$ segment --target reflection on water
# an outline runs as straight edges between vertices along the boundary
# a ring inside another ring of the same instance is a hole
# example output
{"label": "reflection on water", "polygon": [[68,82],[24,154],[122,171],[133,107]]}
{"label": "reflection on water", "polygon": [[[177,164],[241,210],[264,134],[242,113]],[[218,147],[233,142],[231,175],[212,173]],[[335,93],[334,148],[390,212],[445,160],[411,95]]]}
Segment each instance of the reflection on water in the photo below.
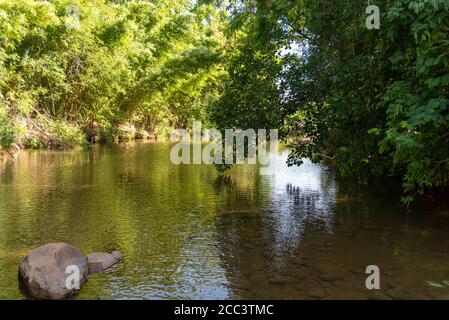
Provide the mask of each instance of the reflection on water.
{"label": "reflection on water", "polygon": [[[287,154],[271,155],[277,166],[274,176],[260,176],[255,166],[237,166],[228,174],[229,178],[220,178],[213,167],[204,165],[176,166],[169,163],[169,144],[136,144],[96,146],[91,150],[63,152],[23,152],[19,162],[4,161],[0,170],[0,298],[22,299],[17,282],[17,270],[20,259],[31,249],[47,242],[68,242],[78,247],[84,252],[122,250],[127,260],[105,275],[92,276],[79,295],[82,299],[128,298],[133,299],[214,299],[237,298],[260,299],[319,299],[324,298],[385,299],[390,298],[449,299],[449,287],[433,288],[426,281],[442,282],[449,279],[449,217],[434,215],[430,206],[407,213],[398,201],[400,191],[393,186],[338,181],[331,169],[306,162],[302,167],[287,168],[285,164]],[[365,267],[372,264],[379,265],[381,272],[381,291],[371,292],[365,289]]]}

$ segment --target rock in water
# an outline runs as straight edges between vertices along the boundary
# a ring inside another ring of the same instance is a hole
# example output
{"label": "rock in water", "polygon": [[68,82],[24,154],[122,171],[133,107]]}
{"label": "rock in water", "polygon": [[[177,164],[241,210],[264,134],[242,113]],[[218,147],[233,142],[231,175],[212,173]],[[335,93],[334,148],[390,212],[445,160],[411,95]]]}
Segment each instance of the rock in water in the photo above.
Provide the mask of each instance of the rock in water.
{"label": "rock in water", "polygon": [[124,258],[123,254],[119,251],[113,251],[112,253],[111,251],[111,255],[117,260],[120,261],[124,259]]}
{"label": "rock in water", "polygon": [[122,254],[118,251],[114,251],[110,254],[108,253],[100,252],[92,253],[88,255],[87,260],[89,270],[89,274],[98,274],[102,273],[108,269],[112,267],[119,262],[124,258]]}
{"label": "rock in water", "polygon": [[326,295],[325,291],[322,288],[316,287],[309,289],[307,293],[310,297],[314,298],[318,298],[320,299],[325,297]]}
{"label": "rock in water", "polygon": [[[68,298],[76,294],[78,290],[87,280],[88,268],[86,259],[80,250],[70,245],[62,243],[55,243],[51,244],[47,244],[36,249],[29,253],[21,262],[19,268],[19,277],[27,292],[32,297],[38,299],[63,299]],[[77,267],[79,271],[79,287],[77,290],[76,282],[72,282],[72,278],[75,274],[73,265]]]}

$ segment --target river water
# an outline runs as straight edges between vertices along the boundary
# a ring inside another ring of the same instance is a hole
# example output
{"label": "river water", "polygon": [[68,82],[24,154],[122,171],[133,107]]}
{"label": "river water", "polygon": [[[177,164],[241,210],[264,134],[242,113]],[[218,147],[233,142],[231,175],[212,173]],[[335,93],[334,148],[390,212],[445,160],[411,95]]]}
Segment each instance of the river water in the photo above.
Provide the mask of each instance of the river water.
{"label": "river water", "polygon": [[[121,250],[126,260],[105,274],[91,276],[79,295],[79,299],[387,299],[449,299],[449,218],[431,206],[423,205],[408,212],[400,203],[400,188],[391,185],[338,180],[331,169],[306,162],[302,167],[286,168],[286,152],[273,156],[276,164],[275,175],[262,177],[255,166],[236,166],[228,175],[230,179],[221,179],[213,166],[201,165],[175,166],[169,160],[170,144],[133,143],[120,145],[94,146],[91,150],[58,152],[44,151],[24,151],[16,163],[4,158],[0,168],[0,299],[22,299],[17,280],[17,271],[20,261],[31,249],[50,242],[68,242],[85,252]],[[380,269],[381,290],[367,291],[365,270],[368,265],[377,265]]]}

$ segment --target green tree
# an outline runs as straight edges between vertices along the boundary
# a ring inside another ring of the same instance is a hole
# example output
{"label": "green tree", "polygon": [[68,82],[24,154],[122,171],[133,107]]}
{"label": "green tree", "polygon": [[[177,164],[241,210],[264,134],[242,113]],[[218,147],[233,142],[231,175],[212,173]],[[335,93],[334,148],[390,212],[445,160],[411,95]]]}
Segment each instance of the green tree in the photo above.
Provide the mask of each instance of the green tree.
{"label": "green tree", "polygon": [[217,122],[226,126],[257,126],[266,123],[281,123],[283,136],[289,142],[291,150],[289,164],[298,165],[306,157],[318,162],[330,158],[342,176],[366,176],[391,177],[402,179],[407,196],[403,200],[412,201],[414,195],[437,189],[446,190],[449,186],[449,131],[448,127],[449,45],[448,33],[449,13],[447,0],[419,0],[377,1],[381,14],[381,30],[368,30],[365,25],[367,7],[372,1],[357,0],[315,0],[283,1],[256,0],[230,2],[234,12],[229,28],[237,41],[236,50],[228,65],[229,75],[220,104],[214,112]]}
{"label": "green tree", "polygon": [[155,132],[171,126],[188,126],[194,117],[204,117],[205,106],[218,97],[217,84],[224,71],[221,65],[221,51],[225,46],[223,34],[223,20],[227,18],[222,9],[211,4],[197,4],[187,0],[178,1],[166,0],[143,1],[67,0],[40,1],[26,0],[5,0],[0,3],[0,66],[1,70],[0,87],[2,107],[6,109],[11,123],[20,128],[17,138],[24,145],[31,139],[41,139],[46,144],[67,145],[80,144],[83,135],[101,135],[110,139],[117,135],[117,128],[122,125],[131,125]]}

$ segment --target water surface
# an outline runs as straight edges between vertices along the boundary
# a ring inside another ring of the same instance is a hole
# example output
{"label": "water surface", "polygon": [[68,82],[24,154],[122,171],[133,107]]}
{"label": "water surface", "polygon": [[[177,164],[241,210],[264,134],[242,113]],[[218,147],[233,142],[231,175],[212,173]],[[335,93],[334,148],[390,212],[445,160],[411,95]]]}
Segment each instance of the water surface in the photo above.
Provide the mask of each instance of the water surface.
{"label": "water surface", "polygon": [[[400,192],[397,187],[376,183],[360,183],[353,181],[338,181],[330,168],[307,163],[298,169],[285,167],[286,153],[273,156],[277,167],[275,176],[260,176],[255,166],[237,166],[228,174],[230,181],[220,179],[214,167],[204,165],[174,166],[169,161],[170,144],[136,144],[96,146],[90,150],[61,152],[37,151],[23,152],[18,163],[3,158],[0,169],[0,299],[22,299],[17,280],[17,268],[22,257],[33,248],[49,242],[67,242],[79,248],[85,253],[118,249],[125,254],[125,261],[106,274],[91,276],[79,295],[79,299],[355,299],[449,299],[449,286],[443,282],[449,280],[449,218],[435,214],[437,209],[428,206],[408,212],[399,204]],[[381,270],[381,290],[373,292],[365,288],[365,267],[377,264]]]}

